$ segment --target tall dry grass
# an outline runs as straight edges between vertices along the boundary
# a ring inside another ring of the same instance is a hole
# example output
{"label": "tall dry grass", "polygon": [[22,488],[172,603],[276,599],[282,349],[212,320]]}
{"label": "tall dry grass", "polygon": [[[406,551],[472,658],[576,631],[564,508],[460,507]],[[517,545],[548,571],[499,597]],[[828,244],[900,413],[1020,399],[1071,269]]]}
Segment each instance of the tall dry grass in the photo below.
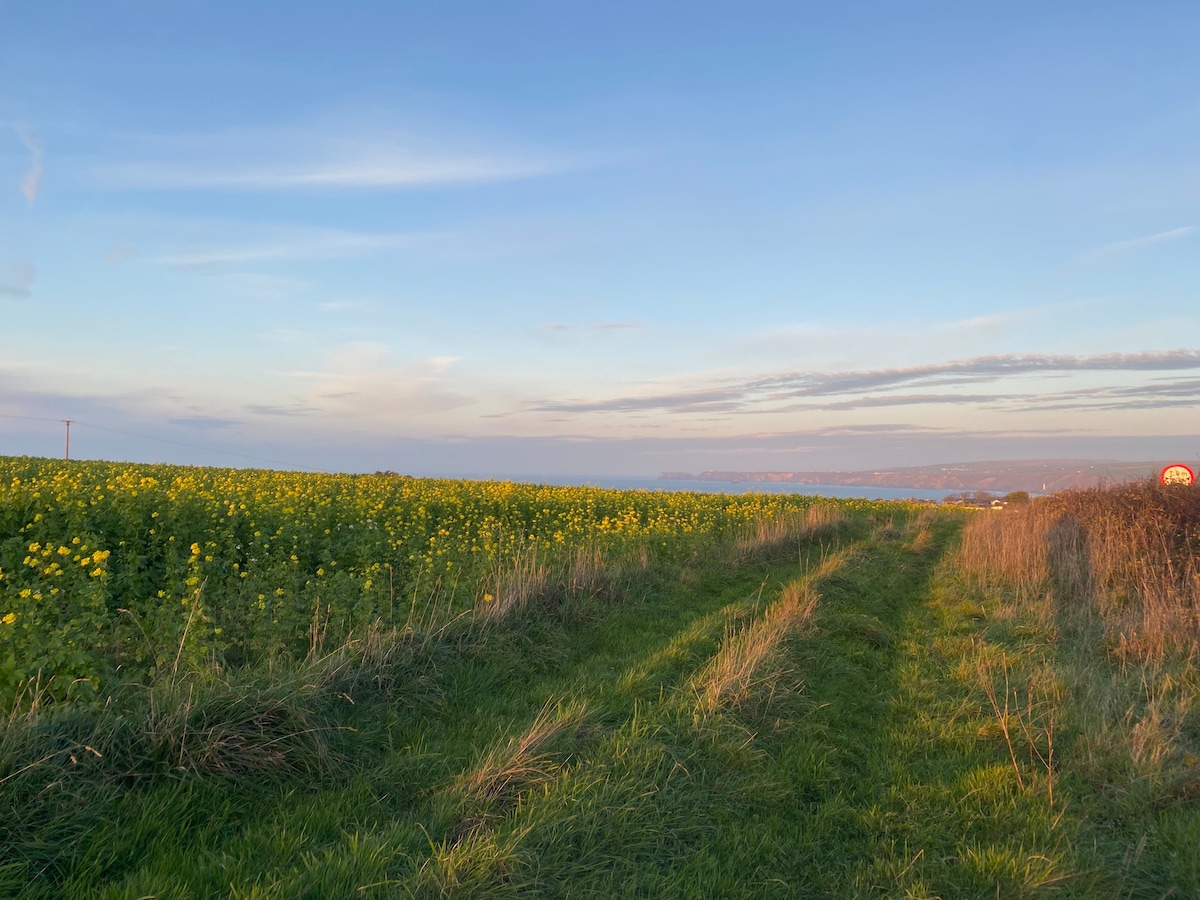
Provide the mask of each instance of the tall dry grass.
{"label": "tall dry grass", "polygon": [[494,847],[495,831],[499,822],[533,791],[563,774],[586,727],[587,705],[581,701],[547,702],[526,730],[489,749],[471,769],[464,772],[438,794],[435,805],[445,826],[445,842],[435,850],[434,869],[426,873],[442,884],[469,860],[479,861],[490,856],[488,849]]}
{"label": "tall dry grass", "polygon": [[538,783],[552,777],[559,767],[559,760],[552,751],[563,738],[573,734],[582,725],[587,714],[586,704],[579,702],[562,704],[551,702],[546,703],[529,727],[523,732],[485,754],[482,759],[456,783],[455,791],[464,801],[476,803],[489,802],[509,802]]}
{"label": "tall dry grass", "polygon": [[559,611],[564,602],[585,600],[612,600],[620,596],[620,585],[630,564],[644,568],[650,563],[644,555],[630,563],[610,559],[599,547],[582,545],[565,558],[548,559],[533,546],[495,570],[485,582],[485,587],[474,607],[475,620],[484,624],[498,624],[531,607],[540,607],[553,613]]}
{"label": "tall dry grass", "polygon": [[760,520],[752,524],[735,538],[732,554],[734,562],[740,564],[770,560],[782,555],[793,556],[797,555],[803,543],[835,536],[849,520],[843,508],[827,504],[815,504],[800,512]]}
{"label": "tall dry grass", "polygon": [[965,527],[959,559],[961,567],[983,583],[1003,584],[1021,600],[1050,595],[1060,616],[1084,613],[1098,614],[1103,623],[1108,643],[1123,657],[1149,659],[1180,651],[1188,654],[1200,647],[1200,487],[1164,486],[1148,481],[1114,487],[1060,493],[1014,509],[978,515]]}
{"label": "tall dry grass", "polygon": [[[1032,723],[1048,786],[1054,775],[1046,738],[1054,704],[1065,704],[1064,721],[1071,722],[1071,766],[1097,782],[1119,785],[1122,797],[1146,796],[1160,808],[1200,797],[1200,717],[1200,682],[1196,664],[1200,656],[1200,487],[1161,486],[1151,481],[1101,489],[1060,493],[1002,513],[980,513],[966,526],[956,563],[985,595],[1002,601],[996,612],[1027,624],[1032,616],[1053,639],[1053,675],[1027,671],[1020,674],[1021,694],[1013,699],[1014,709],[1022,696],[1034,697],[1011,721]],[[999,722],[1009,721],[1009,702],[988,694]],[[984,690],[996,690],[989,674],[980,669]],[[1061,677],[1064,688],[1058,692],[1053,685]]]}
{"label": "tall dry grass", "polygon": [[690,686],[696,697],[695,710],[697,721],[703,721],[723,710],[736,710],[758,695],[771,692],[784,673],[783,653],[788,639],[810,622],[820,597],[807,577],[789,582],[782,590],[780,597],[758,618],[744,626],[728,630],[721,648],[708,664],[695,675]]}

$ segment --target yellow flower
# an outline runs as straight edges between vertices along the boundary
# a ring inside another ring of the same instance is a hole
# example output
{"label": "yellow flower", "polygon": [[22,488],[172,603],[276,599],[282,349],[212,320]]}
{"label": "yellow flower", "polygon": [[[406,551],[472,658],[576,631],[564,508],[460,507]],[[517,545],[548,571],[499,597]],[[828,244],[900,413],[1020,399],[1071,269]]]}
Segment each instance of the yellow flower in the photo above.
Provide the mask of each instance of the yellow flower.
{"label": "yellow flower", "polygon": [[11,612],[6,614],[1,621],[6,625],[11,625],[15,622],[16,618],[16,614]]}

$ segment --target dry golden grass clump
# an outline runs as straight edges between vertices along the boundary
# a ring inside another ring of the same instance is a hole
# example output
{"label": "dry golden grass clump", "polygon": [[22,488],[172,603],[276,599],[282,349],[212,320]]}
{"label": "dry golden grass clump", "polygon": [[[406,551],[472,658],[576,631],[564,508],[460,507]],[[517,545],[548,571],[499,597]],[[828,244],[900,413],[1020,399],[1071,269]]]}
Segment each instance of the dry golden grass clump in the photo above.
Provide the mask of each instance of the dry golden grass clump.
{"label": "dry golden grass clump", "polygon": [[584,721],[587,711],[586,705],[579,703],[560,705],[547,703],[524,733],[512,737],[507,743],[490,751],[455,784],[455,791],[466,803],[509,802],[535,785],[553,776],[558,769],[559,761],[553,750],[566,737],[574,733]]}
{"label": "dry golden grass clump", "polygon": [[818,594],[807,578],[793,580],[783,588],[780,598],[769,607],[762,616],[739,628],[728,630],[719,653],[693,678],[691,687],[696,696],[696,716],[703,720],[725,709],[738,709],[759,693],[771,691],[783,673],[781,662],[786,641],[810,621],[818,601]]}
{"label": "dry golden grass clump", "polygon": [[[564,561],[548,563],[535,547],[518,555],[510,562],[500,567],[486,580],[484,589],[473,609],[476,620],[486,624],[497,624],[535,605],[555,613],[566,600],[613,600],[618,595],[622,566],[610,558],[597,546],[582,545]],[[644,568],[649,561],[639,560]]]}
{"label": "dry golden grass clump", "polygon": [[735,541],[733,551],[734,562],[741,563],[766,561],[784,554],[791,556],[798,553],[802,543],[834,536],[849,520],[843,507],[820,503],[810,506],[804,511],[762,519],[751,524]]}

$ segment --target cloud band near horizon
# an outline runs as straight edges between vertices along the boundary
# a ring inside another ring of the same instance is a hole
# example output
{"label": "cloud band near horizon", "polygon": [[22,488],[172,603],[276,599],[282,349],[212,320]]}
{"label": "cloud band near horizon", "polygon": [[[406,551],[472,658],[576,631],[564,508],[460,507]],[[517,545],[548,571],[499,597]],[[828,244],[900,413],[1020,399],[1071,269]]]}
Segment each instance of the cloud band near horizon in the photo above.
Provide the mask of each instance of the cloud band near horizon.
{"label": "cloud band near horizon", "polygon": [[[790,372],[746,379],[740,382],[689,391],[617,397],[606,400],[540,401],[532,406],[533,411],[563,413],[658,411],[675,412],[744,411],[771,404],[919,386],[980,385],[1020,375],[1086,372],[1176,372],[1200,369],[1200,350],[1179,349],[1168,351],[1080,356],[1041,354],[1011,354],[983,356],[949,362],[908,367],[838,373]],[[992,402],[1025,394],[994,394],[982,395],[927,394],[918,400],[911,395],[864,398],[858,402],[848,400],[823,407],[848,409],[860,406],[906,405],[915,402]],[[1061,395],[1050,395],[1049,400],[1061,399]]]}

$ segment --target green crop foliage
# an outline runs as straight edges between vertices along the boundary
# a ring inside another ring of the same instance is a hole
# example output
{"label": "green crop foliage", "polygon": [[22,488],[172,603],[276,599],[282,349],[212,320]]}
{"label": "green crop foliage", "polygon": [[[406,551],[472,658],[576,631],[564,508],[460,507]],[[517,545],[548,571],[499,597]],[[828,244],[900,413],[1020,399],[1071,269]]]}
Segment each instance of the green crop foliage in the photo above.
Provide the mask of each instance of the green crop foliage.
{"label": "green crop foliage", "polygon": [[[375,623],[401,623],[413,608],[434,604],[462,610],[491,599],[487,580],[522,558],[552,568],[587,546],[607,560],[687,558],[760,521],[785,517],[811,505],[815,498],[795,495],[723,495],[610,490],[526,484],[62,461],[0,457],[0,704],[12,697],[20,682],[40,675],[55,695],[96,693],[114,673],[152,675],[166,667],[243,663],[309,649],[315,632],[333,642]],[[847,509],[871,507],[866,501],[841,501]]]}

